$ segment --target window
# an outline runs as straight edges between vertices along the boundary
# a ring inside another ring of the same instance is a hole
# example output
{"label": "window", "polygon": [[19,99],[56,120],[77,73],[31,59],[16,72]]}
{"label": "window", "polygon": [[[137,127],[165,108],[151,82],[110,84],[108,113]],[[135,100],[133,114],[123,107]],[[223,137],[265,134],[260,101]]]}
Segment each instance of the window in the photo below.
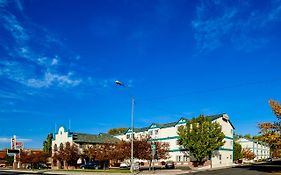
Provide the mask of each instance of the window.
{"label": "window", "polygon": [[186,155],[183,156],[183,161],[189,161],[188,158],[188,156]]}
{"label": "window", "polygon": [[54,146],[54,151],[57,151],[58,150],[57,145],[56,143]]}
{"label": "window", "polygon": [[158,129],[153,132],[155,133],[153,134],[158,135],[159,130]]}
{"label": "window", "polygon": [[230,155],[230,159],[232,159],[232,155]]}
{"label": "window", "polygon": [[233,133],[233,129],[231,129],[231,135]]}
{"label": "window", "polygon": [[126,137],[128,140],[130,138],[130,134],[127,134]]}
{"label": "window", "polygon": [[153,135],[153,131],[151,130],[147,133],[149,133],[149,135]]}
{"label": "window", "polygon": [[222,156],[220,154],[219,156],[219,160],[222,160]]}
{"label": "window", "polygon": [[179,163],[181,160],[181,156],[177,156],[176,159]]}

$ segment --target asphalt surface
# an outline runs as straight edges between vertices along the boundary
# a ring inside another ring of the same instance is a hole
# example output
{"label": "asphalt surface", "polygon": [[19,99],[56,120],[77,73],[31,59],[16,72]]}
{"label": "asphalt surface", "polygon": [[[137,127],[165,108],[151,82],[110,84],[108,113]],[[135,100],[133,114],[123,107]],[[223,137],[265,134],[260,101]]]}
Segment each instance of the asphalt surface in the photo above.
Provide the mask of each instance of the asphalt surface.
{"label": "asphalt surface", "polygon": [[188,174],[195,175],[262,175],[277,174],[281,175],[281,161],[274,161],[270,163],[254,164],[256,165],[242,166],[224,169],[216,170],[208,171],[210,170],[200,172],[190,173]]}
{"label": "asphalt surface", "polygon": [[[254,165],[242,166],[230,168],[215,170],[210,170],[198,172],[191,173],[185,174],[188,175],[271,175],[281,175],[281,161],[273,161],[275,162],[267,163],[256,164]],[[21,172],[9,171],[1,170],[0,168],[0,175],[32,175],[36,174],[40,175],[47,174],[47,172]],[[77,174],[83,174],[83,172],[77,172]],[[110,175],[114,175],[116,173],[110,173]],[[161,174],[161,172],[159,172],[155,174]],[[74,173],[70,173],[68,174],[72,174]],[[175,173],[178,174],[178,173],[179,172]]]}

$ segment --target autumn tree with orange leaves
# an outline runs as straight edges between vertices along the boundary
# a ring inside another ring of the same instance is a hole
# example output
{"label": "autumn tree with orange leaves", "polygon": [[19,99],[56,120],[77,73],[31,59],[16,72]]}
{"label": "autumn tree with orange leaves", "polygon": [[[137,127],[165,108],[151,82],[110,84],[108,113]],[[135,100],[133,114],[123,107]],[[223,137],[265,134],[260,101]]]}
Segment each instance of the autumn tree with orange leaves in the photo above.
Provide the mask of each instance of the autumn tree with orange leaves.
{"label": "autumn tree with orange leaves", "polygon": [[35,165],[42,163],[46,163],[47,162],[48,154],[44,152],[40,151],[25,150],[20,152],[20,156],[19,160],[20,160],[22,164],[30,164],[32,169]]}
{"label": "autumn tree with orange leaves", "polygon": [[242,154],[244,159],[248,160],[252,160],[257,156],[248,148],[244,148],[246,149],[242,149]]}
{"label": "autumn tree with orange leaves", "polygon": [[269,105],[271,108],[274,114],[277,118],[277,121],[275,122],[267,122],[259,123],[258,127],[260,128],[260,132],[261,136],[258,139],[265,142],[269,143],[270,146],[272,151],[273,150],[280,149],[281,147],[281,107],[280,102],[272,100],[269,100]]}
{"label": "autumn tree with orange leaves", "polygon": [[[106,167],[108,162],[106,161],[111,160],[112,165],[113,164],[126,160],[130,160],[131,153],[130,152],[131,148],[131,144],[130,141],[126,141],[122,140],[115,144],[111,144],[95,145],[84,149],[84,154],[88,161],[98,160],[104,164],[103,167]],[[164,142],[155,141],[155,142],[150,139],[149,137],[145,137],[145,138],[134,139],[134,158],[136,158],[142,160],[146,160],[150,165],[153,158],[152,155],[151,145],[154,144],[156,145],[156,155],[153,159],[165,159],[169,157],[168,151],[169,149],[169,144]]]}

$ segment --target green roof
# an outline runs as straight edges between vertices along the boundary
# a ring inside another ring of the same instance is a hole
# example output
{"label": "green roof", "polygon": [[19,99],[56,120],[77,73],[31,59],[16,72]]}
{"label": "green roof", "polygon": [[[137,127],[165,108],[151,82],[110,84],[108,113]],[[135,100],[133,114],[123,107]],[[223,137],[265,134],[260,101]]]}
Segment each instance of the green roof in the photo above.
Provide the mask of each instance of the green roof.
{"label": "green roof", "polygon": [[94,135],[90,134],[76,133],[72,133],[73,141],[76,143],[81,143],[98,144],[104,144],[106,143],[111,144],[115,143],[119,141],[120,140],[108,134],[102,134]]}
{"label": "green roof", "polygon": [[[150,130],[148,129],[156,128],[160,128],[160,129],[162,128],[173,127],[177,125],[178,124],[183,124],[187,122],[188,120],[188,119],[183,117],[178,120],[179,121],[174,122],[166,123],[165,124],[153,123],[148,127],[138,128],[134,128],[134,132],[142,132]],[[224,114],[226,114],[226,113],[222,113],[220,114],[219,114],[207,116],[212,121],[217,119],[223,117]],[[123,133],[125,134],[131,132],[131,128],[128,129],[128,130]],[[229,121],[229,122],[232,126],[234,129],[234,127],[230,120]]]}

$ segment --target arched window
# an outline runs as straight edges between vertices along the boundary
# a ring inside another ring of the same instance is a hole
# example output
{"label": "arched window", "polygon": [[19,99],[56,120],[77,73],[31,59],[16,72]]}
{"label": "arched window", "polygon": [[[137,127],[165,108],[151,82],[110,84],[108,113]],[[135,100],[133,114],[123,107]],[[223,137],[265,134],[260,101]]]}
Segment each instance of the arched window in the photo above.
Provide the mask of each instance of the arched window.
{"label": "arched window", "polygon": [[58,150],[57,145],[56,143],[54,146],[54,151],[57,151]]}

